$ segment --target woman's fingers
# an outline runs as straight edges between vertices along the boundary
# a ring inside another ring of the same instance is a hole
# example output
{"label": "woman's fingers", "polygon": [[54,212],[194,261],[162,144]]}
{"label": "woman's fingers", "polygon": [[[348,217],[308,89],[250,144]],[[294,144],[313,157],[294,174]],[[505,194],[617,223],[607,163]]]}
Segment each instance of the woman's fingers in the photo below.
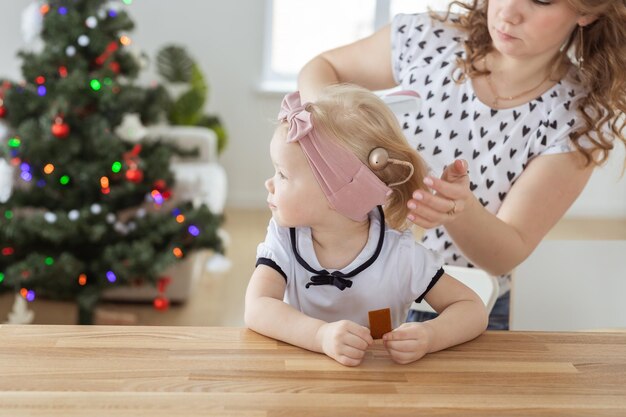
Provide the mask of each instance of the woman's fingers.
{"label": "woman's fingers", "polygon": [[442,179],[449,182],[455,182],[459,180],[468,175],[468,165],[466,161],[461,159],[457,159],[451,164],[447,166],[442,175],[441,178]]}
{"label": "woman's fingers", "polygon": [[434,177],[429,176],[424,179],[424,183],[431,189],[451,199],[456,199],[464,197],[464,193],[469,187],[469,179],[467,176],[463,176],[458,182],[450,182]]}
{"label": "woman's fingers", "polygon": [[457,201],[451,195],[449,198],[441,195],[434,195],[420,190],[413,192],[413,200],[408,201],[409,208],[413,207],[417,208],[420,204],[433,210],[440,213],[447,213],[451,211],[457,212],[461,211],[461,200]]}

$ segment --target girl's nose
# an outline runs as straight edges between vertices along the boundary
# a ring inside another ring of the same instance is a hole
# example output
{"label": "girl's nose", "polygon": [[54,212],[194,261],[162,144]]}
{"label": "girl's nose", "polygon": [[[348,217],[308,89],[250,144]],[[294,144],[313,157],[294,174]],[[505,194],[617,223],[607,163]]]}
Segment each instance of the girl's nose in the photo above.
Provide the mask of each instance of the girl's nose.
{"label": "girl's nose", "polygon": [[270,178],[264,181],[266,182],[264,183],[265,187],[268,191],[268,192],[273,193],[274,190],[272,178]]}

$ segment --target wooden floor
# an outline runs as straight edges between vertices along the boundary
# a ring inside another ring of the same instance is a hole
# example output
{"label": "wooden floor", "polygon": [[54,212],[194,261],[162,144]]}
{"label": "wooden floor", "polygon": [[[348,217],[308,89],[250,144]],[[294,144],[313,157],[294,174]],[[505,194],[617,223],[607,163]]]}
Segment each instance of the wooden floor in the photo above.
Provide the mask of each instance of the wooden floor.
{"label": "wooden floor", "polygon": [[[161,312],[154,309],[151,304],[123,303],[102,303],[99,318],[101,324],[123,324],[130,322],[141,325],[231,326],[242,326],[245,288],[254,267],[257,244],[263,240],[270,215],[268,210],[227,209],[225,215],[226,221],[224,227],[231,238],[226,255],[232,263],[230,270],[222,274],[205,273],[198,282],[189,300],[185,304],[171,306],[167,311]],[[548,234],[547,239],[626,239],[626,219],[614,220],[578,220],[568,219],[562,221]],[[38,299],[28,305],[35,313],[35,324],[76,324],[76,307],[71,303]],[[5,294],[0,297],[0,323],[5,320],[13,302],[13,295]]]}

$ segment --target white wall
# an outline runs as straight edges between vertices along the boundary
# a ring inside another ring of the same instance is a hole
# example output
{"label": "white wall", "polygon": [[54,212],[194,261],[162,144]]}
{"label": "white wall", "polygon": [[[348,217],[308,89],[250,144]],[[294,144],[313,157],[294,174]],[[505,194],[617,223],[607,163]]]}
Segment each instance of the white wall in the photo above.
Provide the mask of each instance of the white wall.
{"label": "white wall", "polygon": [[[128,9],[136,24],[136,29],[131,35],[135,45],[153,57],[159,48],[168,43],[181,43],[196,58],[207,76],[211,87],[208,110],[220,114],[230,134],[229,146],[221,158],[229,179],[228,205],[240,207],[264,207],[266,195],[262,183],[272,170],[268,153],[268,145],[272,130],[272,124],[280,103],[280,95],[259,93],[257,88],[261,80],[265,2],[261,0],[199,1],[189,0],[135,0]],[[626,217],[626,177],[618,179],[624,155],[623,151],[613,156],[611,164],[595,173],[590,185],[568,213],[568,217]],[[1,9],[2,21],[0,28],[0,75],[15,79],[20,79],[19,63],[15,57],[16,51],[23,46],[20,30],[21,11],[32,1],[28,0],[3,0]],[[152,68],[142,78],[146,83],[156,79]]]}

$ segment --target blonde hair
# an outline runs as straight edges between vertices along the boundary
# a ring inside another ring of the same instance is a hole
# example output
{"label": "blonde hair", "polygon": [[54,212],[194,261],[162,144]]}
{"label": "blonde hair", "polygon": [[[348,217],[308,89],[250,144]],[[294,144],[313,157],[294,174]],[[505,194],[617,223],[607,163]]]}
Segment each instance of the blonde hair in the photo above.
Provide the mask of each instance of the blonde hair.
{"label": "blonde hair", "polygon": [[[311,114],[313,124],[330,138],[336,139],[339,144],[355,154],[369,168],[369,155],[372,150],[379,147],[386,149],[390,158],[410,162],[414,168],[414,173],[407,182],[392,187],[393,191],[388,198],[384,208],[387,222],[394,229],[403,230],[409,227],[407,219],[408,209],[406,205],[414,190],[426,188],[422,182],[427,172],[426,165],[415,149],[409,145],[395,116],[384,102],[369,90],[351,84],[336,84],[323,88],[314,104],[310,103],[305,107]],[[409,173],[409,167],[389,163],[386,168],[374,172],[384,183],[389,184],[402,181]]]}
{"label": "blonde hair", "polygon": [[[587,92],[587,96],[580,100],[577,110],[584,122],[584,126],[570,135],[570,139],[579,152],[585,157],[586,165],[594,164],[599,165],[606,161],[615,139],[626,144],[626,139],[623,132],[626,125],[626,70],[626,2],[622,0],[567,0],[570,7],[580,14],[597,16],[597,20],[583,28],[583,41],[581,45],[578,29],[574,30],[563,49],[563,53],[556,57],[553,69],[565,59],[569,50],[573,49],[573,55],[584,59],[584,69],[578,71],[578,81]],[[450,14],[450,8],[455,4],[466,11],[453,24],[465,31],[468,35],[465,43],[466,57],[457,59],[457,63],[462,71],[457,81],[462,82],[465,77],[487,75],[489,71],[479,70],[475,65],[494,49],[487,25],[487,12],[488,2],[484,0],[474,0],[468,3],[452,1],[444,17],[431,12],[431,17],[446,22]],[[586,137],[591,145],[583,147],[580,142],[582,137]],[[603,128],[606,123],[610,129],[609,135]]]}

